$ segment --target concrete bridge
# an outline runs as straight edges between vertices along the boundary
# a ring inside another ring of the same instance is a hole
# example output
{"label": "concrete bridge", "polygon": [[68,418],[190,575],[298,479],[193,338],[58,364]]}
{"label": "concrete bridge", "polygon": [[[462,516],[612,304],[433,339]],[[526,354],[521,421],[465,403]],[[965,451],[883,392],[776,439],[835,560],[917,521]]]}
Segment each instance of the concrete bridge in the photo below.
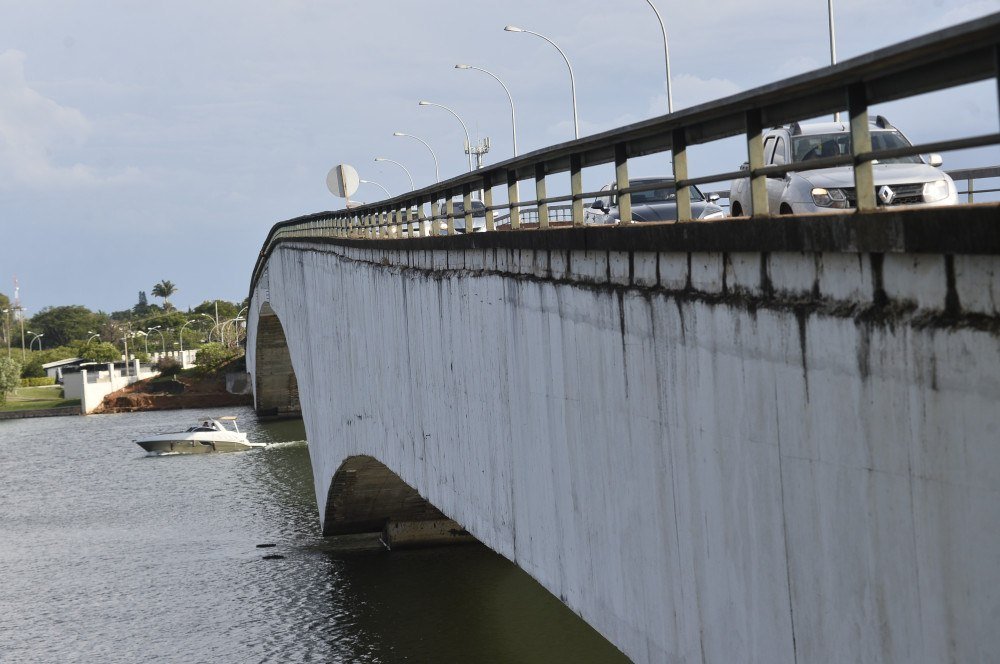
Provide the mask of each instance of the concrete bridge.
{"label": "concrete bridge", "polygon": [[[331,535],[378,531],[390,545],[446,540],[466,532],[516,563],[637,662],[893,662],[990,661],[1000,650],[1000,208],[996,203],[936,209],[868,209],[862,195],[854,214],[784,218],[767,217],[766,196],[753,219],[686,222],[683,190],[702,179],[688,177],[684,152],[694,142],[745,131],[755,186],[768,176],[757,153],[763,123],[819,115],[848,101],[857,154],[850,156],[860,183],[879,153],[865,151],[866,105],[898,96],[908,80],[914,93],[996,74],[997,17],[859,59],[799,80],[535,153],[373,206],[291,220],[272,228],[253,274],[246,352],[259,412],[305,418],[323,533]],[[630,224],[627,207],[628,157],[670,149],[681,202],[678,223]],[[623,182],[623,223],[613,228],[581,225],[580,167],[610,161]],[[539,223],[529,230],[454,235],[452,199],[482,188],[490,231],[495,208],[535,208]],[[563,227],[547,224],[546,176],[564,171],[571,174],[573,222]],[[536,200],[518,201],[516,182],[534,178]],[[507,202],[494,204],[493,188],[505,185]],[[963,140],[988,146],[1000,140],[993,135]],[[449,236],[427,236],[442,218]]]}

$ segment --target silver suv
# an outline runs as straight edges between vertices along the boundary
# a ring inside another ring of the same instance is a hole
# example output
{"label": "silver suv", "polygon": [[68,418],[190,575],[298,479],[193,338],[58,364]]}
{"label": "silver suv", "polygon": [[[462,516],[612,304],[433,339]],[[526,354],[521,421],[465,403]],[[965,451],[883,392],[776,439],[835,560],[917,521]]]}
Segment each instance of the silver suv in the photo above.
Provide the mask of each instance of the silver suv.
{"label": "silver suv", "polygon": [[[676,193],[673,179],[664,177],[629,179],[629,186],[652,185],[654,189],[632,193],[631,198],[631,214],[633,222],[652,222],[673,221],[677,219]],[[601,194],[585,211],[585,224],[613,224],[620,221],[615,182],[602,186]],[[691,210],[693,218],[700,220],[718,219],[725,216],[724,210],[714,202],[720,197],[712,193],[706,198],[696,186],[690,186]]]}
{"label": "silver suv", "polygon": [[[770,213],[789,214],[810,213],[852,209],[856,207],[853,170],[850,166],[789,172],[784,176],[768,176],[767,181],[768,201]],[[930,154],[926,164],[920,156],[913,156],[873,161],[873,172],[878,206],[921,205],[937,206],[957,204],[958,200],[956,187],[951,178],[938,168],[942,162],[940,155]],[[795,123],[770,130],[765,134],[764,147],[765,165],[773,165],[848,154],[852,151],[849,124],[830,122],[810,124]],[[869,121],[873,151],[910,146],[910,141],[881,115]],[[732,180],[730,194],[730,212],[733,217],[752,213],[749,177]],[[748,170],[748,164],[744,163],[740,170]]]}

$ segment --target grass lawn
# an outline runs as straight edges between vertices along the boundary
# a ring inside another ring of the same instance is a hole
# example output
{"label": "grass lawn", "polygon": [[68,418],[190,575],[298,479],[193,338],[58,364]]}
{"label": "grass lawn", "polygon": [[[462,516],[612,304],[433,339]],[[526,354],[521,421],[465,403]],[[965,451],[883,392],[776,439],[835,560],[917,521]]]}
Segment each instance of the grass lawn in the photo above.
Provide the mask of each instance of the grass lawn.
{"label": "grass lawn", "polygon": [[53,408],[67,406],[80,405],[80,399],[67,400],[63,398],[62,388],[58,386],[42,386],[40,387],[25,387],[17,388],[13,394],[8,394],[6,404],[0,406],[0,411],[29,410]]}

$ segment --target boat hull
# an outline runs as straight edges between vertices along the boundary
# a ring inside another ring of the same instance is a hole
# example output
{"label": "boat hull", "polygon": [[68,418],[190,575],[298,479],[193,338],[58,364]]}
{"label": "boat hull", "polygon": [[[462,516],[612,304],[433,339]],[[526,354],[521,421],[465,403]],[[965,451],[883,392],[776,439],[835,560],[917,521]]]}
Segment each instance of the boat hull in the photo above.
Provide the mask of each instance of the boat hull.
{"label": "boat hull", "polygon": [[135,442],[148,453],[157,454],[199,454],[215,452],[231,452],[248,450],[262,445],[250,444],[236,441],[206,440],[148,440]]}

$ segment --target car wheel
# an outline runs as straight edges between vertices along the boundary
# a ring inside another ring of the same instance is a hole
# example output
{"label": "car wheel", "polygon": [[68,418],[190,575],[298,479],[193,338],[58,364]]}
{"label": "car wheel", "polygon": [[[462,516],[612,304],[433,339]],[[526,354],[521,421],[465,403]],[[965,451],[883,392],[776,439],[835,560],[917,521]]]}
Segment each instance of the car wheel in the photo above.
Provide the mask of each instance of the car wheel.
{"label": "car wheel", "polygon": [[733,202],[731,206],[730,212],[732,217],[742,217],[743,215],[742,208],[739,202]]}
{"label": "car wheel", "polygon": [[779,214],[784,215],[789,215],[793,214],[792,208],[786,203],[782,203],[779,209]]}

